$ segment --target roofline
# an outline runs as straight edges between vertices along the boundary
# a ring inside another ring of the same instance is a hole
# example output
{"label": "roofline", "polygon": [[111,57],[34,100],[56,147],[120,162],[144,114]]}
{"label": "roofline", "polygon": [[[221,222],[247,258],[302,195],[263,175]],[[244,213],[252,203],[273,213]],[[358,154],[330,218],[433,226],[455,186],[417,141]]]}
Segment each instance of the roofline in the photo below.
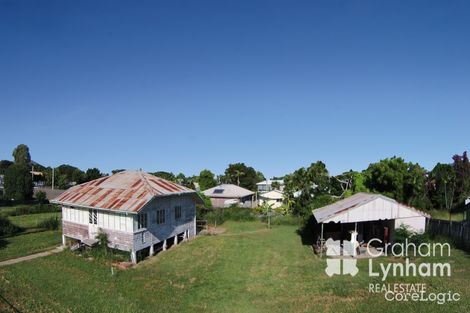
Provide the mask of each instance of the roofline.
{"label": "roofline", "polygon": [[231,195],[233,196],[225,195],[220,195],[222,196],[212,194],[208,195],[204,195],[207,197],[212,198],[241,198],[249,196],[252,196],[256,194],[254,192],[249,194],[240,196],[241,195]]}
{"label": "roofline", "polygon": [[[93,209],[111,212],[116,212],[134,214],[138,214],[139,211],[136,212],[132,211],[116,210],[89,206],[76,204],[74,203],[51,200],[50,203],[67,206],[74,207],[76,207],[88,209]],[[147,201],[146,205],[148,203]],[[144,204],[143,208],[145,206]]]}
{"label": "roofline", "polygon": [[129,211],[114,209],[109,209],[97,207],[82,205],[77,204],[73,203],[54,200],[49,201],[54,204],[71,206],[72,207],[78,207],[88,209],[94,209],[112,212],[128,213],[133,214],[137,214],[149,203],[153,200],[157,198],[161,198],[189,194],[195,194],[199,197],[201,201],[203,201],[201,197],[198,195],[196,191],[187,191],[183,192],[177,192],[169,194],[161,195],[155,195],[144,204],[139,210],[135,211]]}
{"label": "roofline", "polygon": [[[399,205],[403,206],[415,212],[421,216],[428,218],[431,218],[430,214],[427,213],[409,205],[400,202],[395,199],[386,196],[381,194],[368,192],[359,192],[361,193],[356,193],[358,194],[362,193],[363,194],[367,194],[372,196],[374,196],[363,203],[359,204],[361,206],[370,202],[378,199],[379,198],[390,201],[394,202]],[[358,205],[358,204],[354,205],[329,215],[322,219],[322,221],[317,222],[322,223],[327,220],[344,212],[344,211],[348,211],[354,209],[359,206]],[[312,210],[312,213],[315,217],[316,220],[315,211],[318,211],[323,209],[331,205],[333,205],[337,202],[335,202],[326,206]],[[345,200],[349,198],[350,197],[339,200],[340,201]],[[387,220],[389,219],[384,219]]]}

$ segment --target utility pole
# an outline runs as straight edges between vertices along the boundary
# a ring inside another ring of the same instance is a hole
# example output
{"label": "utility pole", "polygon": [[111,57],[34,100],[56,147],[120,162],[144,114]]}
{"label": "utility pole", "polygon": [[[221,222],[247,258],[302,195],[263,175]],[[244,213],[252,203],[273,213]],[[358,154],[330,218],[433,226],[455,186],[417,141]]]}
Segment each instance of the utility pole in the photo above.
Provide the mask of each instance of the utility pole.
{"label": "utility pole", "polygon": [[54,174],[55,170],[55,169],[53,166],[52,171],[52,190],[54,190],[54,179],[55,177],[54,176],[55,172]]}

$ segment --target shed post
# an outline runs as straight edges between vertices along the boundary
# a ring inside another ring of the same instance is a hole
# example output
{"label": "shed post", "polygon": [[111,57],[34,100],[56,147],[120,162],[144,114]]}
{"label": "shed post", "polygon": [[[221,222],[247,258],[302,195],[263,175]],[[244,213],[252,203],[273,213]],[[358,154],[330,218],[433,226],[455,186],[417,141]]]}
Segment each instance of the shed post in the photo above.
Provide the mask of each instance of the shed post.
{"label": "shed post", "polygon": [[323,248],[323,244],[324,240],[323,236],[324,230],[324,225],[325,224],[321,223],[321,230],[320,245],[320,255],[322,258]]}
{"label": "shed post", "polygon": [[65,235],[62,235],[62,245],[65,246],[66,246],[66,239]]}
{"label": "shed post", "polygon": [[174,238],[174,245],[177,245],[178,243],[178,235],[175,235]]}
{"label": "shed post", "polygon": [[149,255],[152,256],[154,255],[154,245],[152,244],[151,243],[150,248]]}
{"label": "shed post", "polygon": [[166,238],[163,242],[162,250],[165,251],[166,251],[167,247],[167,241]]}

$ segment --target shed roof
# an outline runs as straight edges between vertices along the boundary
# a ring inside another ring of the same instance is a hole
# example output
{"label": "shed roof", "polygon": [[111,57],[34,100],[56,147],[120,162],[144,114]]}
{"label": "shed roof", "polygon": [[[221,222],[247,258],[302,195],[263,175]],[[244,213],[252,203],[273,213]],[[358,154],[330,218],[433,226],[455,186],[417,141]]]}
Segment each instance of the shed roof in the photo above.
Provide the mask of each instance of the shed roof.
{"label": "shed roof", "polygon": [[100,178],[72,187],[51,201],[58,204],[119,211],[132,212],[137,212],[155,197],[186,193],[195,193],[193,190],[144,172],[140,171],[123,171],[110,176]]}
{"label": "shed roof", "polygon": [[395,200],[380,194],[362,193],[358,193],[352,196],[321,208],[313,210],[313,214],[319,223],[337,222],[344,223],[392,219],[414,217],[422,216],[429,217],[429,215],[414,208],[400,203]]}
{"label": "shed roof", "polygon": [[223,184],[203,191],[203,194],[208,197],[215,198],[240,198],[252,195],[255,193],[247,189],[231,184]]}

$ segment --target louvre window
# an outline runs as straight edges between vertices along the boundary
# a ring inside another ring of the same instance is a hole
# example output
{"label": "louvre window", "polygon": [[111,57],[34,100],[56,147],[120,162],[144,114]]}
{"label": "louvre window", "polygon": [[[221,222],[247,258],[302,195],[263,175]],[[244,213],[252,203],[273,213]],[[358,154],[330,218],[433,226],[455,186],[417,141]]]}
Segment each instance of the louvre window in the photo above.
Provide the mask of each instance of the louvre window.
{"label": "louvre window", "polygon": [[97,210],[95,209],[89,209],[89,223],[92,224],[97,225]]}
{"label": "louvre window", "polygon": [[146,228],[147,228],[147,213],[142,213],[138,215],[138,227],[139,229]]}
{"label": "louvre window", "polygon": [[157,210],[157,224],[161,224],[165,223],[165,210]]}
{"label": "louvre window", "polygon": [[182,214],[182,210],[181,206],[175,206],[175,220],[177,220],[181,219]]}

